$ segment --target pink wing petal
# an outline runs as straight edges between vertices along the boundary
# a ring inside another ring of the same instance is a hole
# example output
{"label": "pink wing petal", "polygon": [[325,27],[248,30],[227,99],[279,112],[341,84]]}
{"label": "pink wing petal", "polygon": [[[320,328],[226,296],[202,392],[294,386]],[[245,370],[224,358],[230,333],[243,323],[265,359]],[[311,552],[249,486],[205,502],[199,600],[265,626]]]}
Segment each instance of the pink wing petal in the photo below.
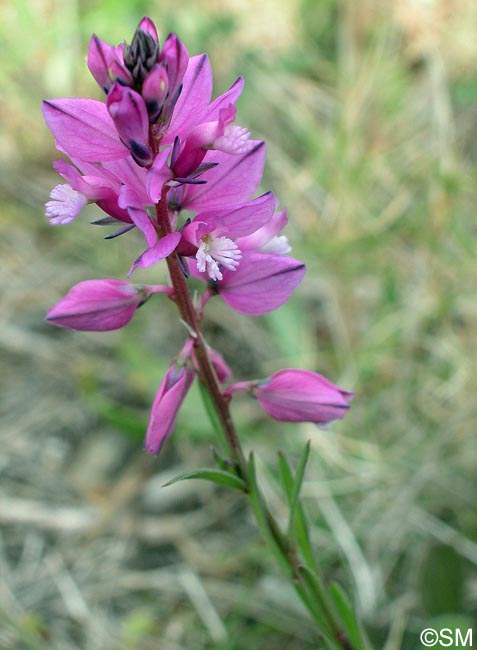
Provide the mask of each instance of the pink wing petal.
{"label": "pink wing petal", "polygon": [[306,266],[301,262],[292,258],[278,255],[254,253],[248,253],[244,254],[237,271],[224,270],[222,281],[218,283],[218,291],[226,303],[235,310],[248,315],[260,315],[275,310],[287,301],[304,276]]}
{"label": "pink wing petal", "polygon": [[180,233],[175,232],[169,234],[162,238],[151,248],[146,249],[136,260],[131,267],[128,273],[128,277],[133,273],[136,268],[147,268],[157,263],[157,262],[171,254],[177,246],[181,237]]}
{"label": "pink wing petal", "polygon": [[95,100],[79,98],[60,98],[43,102],[42,109],[46,123],[52,132],[59,147],[69,155],[90,162],[98,162],[116,160],[128,156],[129,152],[120,140],[105,104]]}
{"label": "pink wing petal", "polygon": [[227,107],[231,104],[235,105],[236,102],[240,96],[244,86],[244,79],[240,76],[226,92],[219,96],[211,103],[203,120],[207,122],[211,121],[215,121],[219,119],[220,110]]}
{"label": "pink wing petal", "polygon": [[209,59],[205,53],[190,58],[183,80],[182,91],[176,104],[170,124],[163,139],[162,144],[169,144],[173,142],[176,136],[182,137],[192,128],[201,121],[205,114],[211,97],[213,84],[211,67]]}
{"label": "pink wing petal", "polygon": [[[217,232],[221,235],[233,238],[241,237],[251,234],[260,228],[270,220],[273,214],[276,202],[275,197],[272,192],[269,192],[231,211],[223,213],[213,213],[213,223],[215,223]],[[195,218],[208,223],[210,221],[206,213],[201,213]]]}
{"label": "pink wing petal", "polygon": [[256,141],[252,149],[247,153],[234,156],[217,151],[208,152],[203,163],[214,162],[220,164],[206,172],[201,177],[208,183],[188,187],[187,192],[181,204],[182,208],[198,211],[218,210],[226,210],[229,206],[244,203],[256,192],[262,176],[266,152],[266,144],[262,141]]}
{"label": "pink wing petal", "polygon": [[142,209],[135,207],[128,207],[128,213],[134,223],[141,231],[144,235],[149,249],[151,249],[155,246],[157,239],[157,232],[148,214]]}

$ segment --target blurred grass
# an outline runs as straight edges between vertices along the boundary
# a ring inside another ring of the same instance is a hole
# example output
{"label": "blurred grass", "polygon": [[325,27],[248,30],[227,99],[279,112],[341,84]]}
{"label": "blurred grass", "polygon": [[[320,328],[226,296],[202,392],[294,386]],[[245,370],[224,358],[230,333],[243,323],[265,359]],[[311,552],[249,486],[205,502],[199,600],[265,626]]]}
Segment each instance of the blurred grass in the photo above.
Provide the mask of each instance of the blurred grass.
{"label": "blurred grass", "polygon": [[[3,264],[2,332],[0,342],[4,351],[1,473],[6,504],[0,512],[4,524],[0,546],[0,648],[221,648],[314,648],[309,626],[260,546],[239,499],[194,486],[179,492],[158,489],[170,467],[206,464],[212,438],[196,391],[188,398],[168,448],[158,461],[149,463],[139,450],[150,404],[172,352],[179,349],[184,334],[168,301],[150,302],[123,332],[94,335],[57,331],[42,322],[44,312],[78,280],[96,277],[124,277],[124,259],[136,256],[139,243],[134,237],[104,244],[85,216],[68,229],[50,228],[41,214],[51,186],[58,182],[50,163],[58,156],[38,110],[43,96],[100,95],[83,62],[91,31],[112,43],[130,38],[140,16],[150,14],[164,35],[177,30],[191,53],[210,52],[218,94],[243,73],[247,84],[239,105],[239,120],[269,144],[264,189],[273,189],[290,212],[288,233],[296,257],[305,260],[309,270],[302,286],[286,307],[262,319],[244,319],[212,301],[207,321],[210,342],[221,350],[240,378],[262,376],[281,367],[298,365],[319,371],[357,393],[348,419],[326,432],[267,421],[252,402],[238,401],[233,410],[248,447],[258,449],[266,488],[279,515],[284,508],[274,469],[276,449],[283,448],[296,458],[305,439],[312,438],[312,459],[304,489],[316,547],[327,577],[342,579],[354,592],[376,648],[415,650],[421,629],[460,615],[463,627],[475,618],[477,603],[477,529],[475,516],[476,418],[476,243],[477,10],[470,0],[340,2],[336,0],[271,2],[155,2],[18,0],[0,8],[2,124],[0,128],[1,247]],[[18,521],[14,498],[89,512],[92,506],[105,515],[94,536],[60,531],[39,520]],[[157,514],[158,532],[148,518],[118,534],[121,519]],[[139,280],[163,282],[164,268],[139,272]]]}

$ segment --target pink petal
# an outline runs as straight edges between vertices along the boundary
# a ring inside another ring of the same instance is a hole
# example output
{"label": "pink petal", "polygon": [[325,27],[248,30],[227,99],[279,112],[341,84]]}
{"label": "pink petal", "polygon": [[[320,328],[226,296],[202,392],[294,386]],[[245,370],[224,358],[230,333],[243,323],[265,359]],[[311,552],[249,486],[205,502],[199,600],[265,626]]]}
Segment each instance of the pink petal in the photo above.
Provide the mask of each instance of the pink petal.
{"label": "pink petal", "polygon": [[128,277],[133,273],[136,268],[146,268],[155,264],[172,253],[179,243],[181,236],[179,232],[174,232],[163,237],[152,247],[145,250],[136,260],[131,267],[128,273]]}
{"label": "pink petal", "polygon": [[163,186],[167,181],[171,179],[173,175],[167,163],[168,157],[170,152],[170,148],[167,148],[158,153],[153,164],[147,175],[147,190],[151,202],[155,204],[160,200]]}
{"label": "pink petal", "polygon": [[207,111],[207,107],[212,93],[212,72],[209,59],[205,53],[190,58],[183,80],[182,91],[175,106],[170,124],[163,139],[163,144],[169,144],[173,142],[176,136],[183,137],[197,124],[201,121]]}
{"label": "pink petal", "polygon": [[226,210],[229,206],[244,203],[256,192],[262,176],[266,152],[265,142],[255,141],[253,148],[247,153],[234,156],[217,151],[209,151],[205,157],[204,163],[213,162],[219,163],[217,167],[209,170],[200,177],[208,182],[203,185],[188,186],[186,195],[181,204],[182,208],[198,211],[219,210]]}
{"label": "pink petal", "polygon": [[220,110],[231,104],[235,105],[236,102],[240,96],[244,86],[244,79],[240,76],[226,92],[219,96],[211,103],[203,120],[208,122],[218,120],[219,116]]}
{"label": "pink petal", "polygon": [[194,371],[190,368],[186,366],[178,368],[173,363],[167,371],[165,376],[159,388],[153,403],[145,440],[145,448],[147,452],[157,454],[173,430],[178,412],[189,390],[194,378]]}
{"label": "pink petal", "polygon": [[264,246],[280,233],[286,226],[288,221],[286,208],[284,210],[276,212],[268,222],[255,232],[241,239],[237,243],[241,250],[258,250]]}
{"label": "pink petal", "polygon": [[136,309],[143,300],[145,296],[137,290],[135,286],[123,281],[112,279],[105,280],[94,280],[81,282],[73,287],[64,298],[57,303],[48,313],[46,319],[58,326],[76,330],[99,331],[106,331],[121,328],[130,321]]}
{"label": "pink petal", "polygon": [[276,202],[273,192],[269,192],[229,212],[221,212],[210,215],[206,213],[199,214],[195,219],[209,223],[212,219],[212,223],[216,224],[216,231],[221,235],[233,238],[242,237],[254,232],[266,224],[271,218],[273,214]]}
{"label": "pink petal", "polygon": [[274,374],[256,388],[255,395],[268,415],[278,420],[292,422],[301,422],[308,421],[321,425],[325,425],[336,419],[342,419],[349,408],[349,404],[354,394],[337,386],[321,375],[310,371],[298,369],[284,369]]}
{"label": "pink petal", "polygon": [[247,252],[243,256],[237,271],[224,270],[223,279],[217,286],[219,293],[226,303],[235,310],[248,315],[260,315],[275,310],[287,301],[304,276],[306,266],[301,262],[292,258],[278,255]]}
{"label": "pink petal", "polygon": [[128,207],[128,213],[132,221],[144,235],[149,248],[149,249],[153,248],[157,240],[157,232],[149,216],[146,211],[136,207]]}
{"label": "pink petal", "polygon": [[128,156],[129,152],[120,140],[105,104],[95,100],[79,98],[60,98],[43,102],[42,108],[45,121],[52,132],[59,147],[71,156],[90,162],[99,162],[115,160]]}

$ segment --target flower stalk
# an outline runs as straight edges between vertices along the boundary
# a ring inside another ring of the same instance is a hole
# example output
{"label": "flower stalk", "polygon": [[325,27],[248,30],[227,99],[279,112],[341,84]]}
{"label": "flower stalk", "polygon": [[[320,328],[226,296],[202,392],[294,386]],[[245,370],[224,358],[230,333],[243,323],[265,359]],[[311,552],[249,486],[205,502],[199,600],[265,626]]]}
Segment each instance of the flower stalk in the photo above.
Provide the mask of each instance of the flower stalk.
{"label": "flower stalk", "polygon": [[[67,225],[77,218],[86,204],[94,203],[107,214],[94,225],[120,227],[104,238],[113,241],[134,230],[145,239],[147,247],[130,266],[128,277],[138,268],[148,268],[166,259],[171,285],[137,285],[114,279],[86,281],[78,284],[48,312],[47,320],[58,326],[81,330],[106,331],[126,326],[138,308],[156,294],[165,293],[176,305],[188,335],[181,351],[172,359],[153,401],[144,449],[157,455],[173,431],[177,414],[196,375],[214,427],[224,438],[228,458],[215,453],[216,467],[189,471],[173,480],[205,479],[246,493],[262,536],[316,624],[322,642],[327,650],[369,650],[344,593],[324,586],[311,549],[305,513],[299,498],[309,453],[307,445],[294,475],[282,453],[278,457],[280,476],[289,509],[288,528],[283,532],[267,505],[259,485],[253,452],[246,459],[230,411],[230,402],[236,391],[245,391],[254,397],[269,417],[286,422],[311,422],[323,427],[345,416],[353,395],[312,370],[283,369],[262,380],[237,382],[226,387],[233,373],[219,352],[209,347],[202,332],[202,316],[210,298],[218,295],[231,309],[253,317],[276,310],[288,300],[304,276],[306,265],[288,255],[291,249],[287,237],[281,234],[289,219],[271,191],[254,198],[259,187],[265,161],[265,142],[252,140],[247,128],[234,124],[237,102],[245,82],[241,77],[224,93],[212,101],[212,71],[206,54],[191,56],[175,34],[168,36],[161,50],[156,28],[150,18],[141,19],[130,45],[111,46],[93,35],[86,63],[106,97],[105,102],[80,98],[61,98],[44,102],[43,114],[61,152],[69,156],[73,165],[59,159],[54,166],[66,183],[53,188],[45,212],[52,226]],[[203,283],[203,293],[193,300],[188,281],[190,276]]]}

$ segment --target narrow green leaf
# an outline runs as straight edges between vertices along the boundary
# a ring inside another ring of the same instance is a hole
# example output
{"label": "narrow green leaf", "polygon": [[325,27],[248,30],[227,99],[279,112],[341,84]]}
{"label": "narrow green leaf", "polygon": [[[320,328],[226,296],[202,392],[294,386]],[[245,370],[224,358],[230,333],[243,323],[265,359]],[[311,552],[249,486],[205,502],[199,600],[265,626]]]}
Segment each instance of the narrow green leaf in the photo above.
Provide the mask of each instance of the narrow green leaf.
{"label": "narrow green leaf", "polygon": [[[296,513],[295,529],[298,544],[304,559],[310,569],[317,573],[319,570],[313,555],[310,542],[308,526],[305,513],[302,504],[298,502]],[[283,453],[279,451],[278,455],[280,474],[285,493],[290,505],[293,489],[293,479],[290,467]]]}
{"label": "narrow green leaf", "polygon": [[275,555],[280,565],[287,576],[292,578],[292,573],[285,550],[281,547],[273,531],[270,526],[270,521],[268,514],[264,505],[257,481],[254,455],[252,451],[249,457],[248,465],[250,498],[252,507],[253,508],[256,520],[262,534],[264,540]]}
{"label": "narrow green leaf", "polygon": [[204,385],[200,382],[198,382],[200,394],[211,425],[216,434],[219,436],[219,439],[223,439],[223,433],[218,416],[211,398],[209,393]]}
{"label": "narrow green leaf", "polygon": [[296,474],[294,479],[293,486],[290,496],[290,508],[288,532],[289,540],[295,532],[295,518],[298,502],[299,504],[299,497],[310,452],[310,440],[306,444],[298,466]]}
{"label": "narrow green leaf", "polygon": [[330,618],[329,610],[327,608],[326,603],[324,603],[320,587],[315,578],[314,574],[305,566],[302,566],[298,568],[299,574],[309,593],[312,601],[318,613],[320,624],[325,636],[331,639],[335,639],[335,631],[333,626],[333,622]]}
{"label": "narrow green leaf", "polygon": [[223,470],[212,468],[205,468],[188,471],[180,474],[173,478],[162,486],[165,487],[183,480],[194,479],[201,479],[209,481],[245,492],[247,488],[246,483],[241,479],[235,475]]}
{"label": "narrow green leaf", "polygon": [[370,647],[367,639],[357,620],[356,615],[354,612],[349,598],[340,585],[336,583],[331,583],[329,589],[332,598],[353,648],[353,650],[366,650]]}
{"label": "narrow green leaf", "polygon": [[212,453],[213,457],[217,464],[220,469],[224,471],[228,471],[229,467],[227,461],[219,452],[215,447],[212,447]]}

